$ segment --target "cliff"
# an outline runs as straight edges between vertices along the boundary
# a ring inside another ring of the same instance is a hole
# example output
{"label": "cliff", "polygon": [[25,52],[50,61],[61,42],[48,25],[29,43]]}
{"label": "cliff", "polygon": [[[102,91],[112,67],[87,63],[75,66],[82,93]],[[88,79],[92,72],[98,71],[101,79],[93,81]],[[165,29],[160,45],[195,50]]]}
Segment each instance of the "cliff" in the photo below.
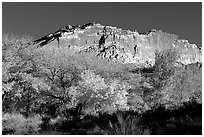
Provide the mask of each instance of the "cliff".
{"label": "cliff", "polygon": [[180,40],[177,35],[171,34],[166,33],[160,30],[151,30],[145,34],[141,34],[136,31],[125,30],[110,26],[104,26],[98,23],[89,23],[83,25],[73,26],[69,25],[64,27],[53,33],[47,35],[41,38],[34,41],[34,44],[42,48],[55,46],[57,48],[65,48],[71,50],[75,54],[85,53],[89,54],[91,51],[96,56],[107,59],[110,61],[117,61],[123,63],[133,63],[136,65],[144,67],[150,67],[154,65],[155,61],[155,52],[157,51],[161,52],[161,51],[170,49],[174,49],[179,52],[181,56],[177,61],[185,65],[193,63],[202,62],[202,57],[201,48],[198,48],[195,44],[191,44],[186,40]]}

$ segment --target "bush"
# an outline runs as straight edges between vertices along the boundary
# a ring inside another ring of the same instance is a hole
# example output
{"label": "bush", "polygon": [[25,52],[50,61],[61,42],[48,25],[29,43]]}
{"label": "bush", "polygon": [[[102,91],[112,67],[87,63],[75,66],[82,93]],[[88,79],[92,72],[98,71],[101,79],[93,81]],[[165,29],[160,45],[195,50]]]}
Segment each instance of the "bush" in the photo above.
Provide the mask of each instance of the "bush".
{"label": "bush", "polygon": [[25,135],[38,134],[38,132],[40,129],[39,127],[41,123],[41,119],[40,117],[36,115],[32,117],[27,118],[27,119],[22,115],[17,113],[15,114],[9,114],[7,113],[3,115],[2,120],[2,134],[8,134],[21,135]]}
{"label": "bush", "polygon": [[87,131],[87,134],[90,135],[108,135],[106,131],[97,126],[96,126],[91,130]]}
{"label": "bush", "polygon": [[[149,129],[144,128],[141,124],[140,122],[140,118],[137,114],[132,111],[118,111],[110,116],[113,117],[107,121],[109,121],[110,122],[106,122],[105,125],[106,126],[100,124],[93,129],[92,134],[96,133],[97,134],[115,135],[143,135],[150,134],[150,133]],[[105,118],[108,119],[108,117]]]}
{"label": "bush", "polygon": [[67,121],[67,119],[63,117],[59,117],[59,116],[55,118],[50,120],[50,124],[53,130],[60,130],[60,126],[61,127],[63,122]]}
{"label": "bush", "polygon": [[117,123],[111,123],[110,121],[109,126],[108,130],[107,128],[108,134],[117,135],[139,135],[150,134],[150,131],[147,129],[145,129],[143,130],[140,124],[140,119],[139,117],[135,115],[130,112],[117,112],[116,115],[117,119]]}

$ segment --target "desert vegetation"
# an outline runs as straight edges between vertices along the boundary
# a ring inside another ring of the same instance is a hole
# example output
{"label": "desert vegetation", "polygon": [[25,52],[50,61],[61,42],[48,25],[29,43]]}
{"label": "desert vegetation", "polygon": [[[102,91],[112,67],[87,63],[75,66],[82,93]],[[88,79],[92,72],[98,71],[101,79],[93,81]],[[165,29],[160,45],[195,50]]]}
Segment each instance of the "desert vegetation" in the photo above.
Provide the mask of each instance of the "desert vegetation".
{"label": "desert vegetation", "polygon": [[4,34],[2,41],[2,134],[13,134],[28,135],[35,134],[46,135],[50,134],[55,135],[73,134],[110,135],[145,135],[152,134],[156,135],[160,134],[202,134],[202,101],[201,97],[202,87],[202,64],[199,63],[195,64],[175,66],[176,61],[179,57],[179,53],[172,49],[155,52],[156,60],[155,65],[150,68],[138,68],[132,64],[127,65],[119,63],[110,62],[90,54],[81,53],[77,54],[68,54],[67,50],[62,47],[50,48],[51,49],[41,48],[36,48],[32,43],[32,38],[27,36],[19,37],[9,34]]}

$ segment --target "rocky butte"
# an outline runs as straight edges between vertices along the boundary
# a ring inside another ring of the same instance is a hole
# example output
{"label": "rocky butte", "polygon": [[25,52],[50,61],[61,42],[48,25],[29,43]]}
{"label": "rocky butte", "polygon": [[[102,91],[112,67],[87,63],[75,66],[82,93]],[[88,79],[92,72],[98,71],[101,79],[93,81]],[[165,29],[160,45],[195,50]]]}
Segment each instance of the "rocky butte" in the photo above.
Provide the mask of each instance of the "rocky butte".
{"label": "rocky butte", "polygon": [[154,65],[155,61],[155,52],[157,51],[161,52],[161,51],[170,49],[174,49],[179,52],[181,56],[177,61],[182,64],[185,65],[193,63],[202,63],[202,56],[201,49],[194,44],[190,44],[187,40],[178,39],[178,36],[173,34],[169,34],[160,30],[151,30],[145,34],[143,33],[141,34],[136,31],[125,30],[110,26],[104,26],[98,23],[92,23],[87,24],[74,26],[69,25],[64,27],[53,33],[47,35],[39,39],[34,41],[34,44],[42,48],[47,48],[55,46],[57,48],[65,48],[71,51],[75,54],[85,53],[89,54],[92,53],[96,56],[106,59],[110,61],[116,61],[124,64],[127,63],[133,63],[139,67],[150,67]]}

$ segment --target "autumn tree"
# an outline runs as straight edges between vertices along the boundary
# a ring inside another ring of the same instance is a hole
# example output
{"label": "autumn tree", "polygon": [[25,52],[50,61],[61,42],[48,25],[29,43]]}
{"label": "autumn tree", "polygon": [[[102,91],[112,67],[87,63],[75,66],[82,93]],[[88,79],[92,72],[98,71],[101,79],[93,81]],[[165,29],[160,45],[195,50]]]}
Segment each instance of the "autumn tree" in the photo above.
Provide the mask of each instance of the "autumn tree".
{"label": "autumn tree", "polygon": [[48,88],[40,88],[39,86],[38,90],[40,93],[41,97],[39,100],[39,106],[40,104],[39,111],[41,113],[52,117],[56,117],[58,115],[64,115],[68,120],[70,116],[69,113],[69,109],[76,107],[77,103],[73,102],[72,96],[70,91],[72,87],[75,86],[80,79],[79,74],[80,76],[80,70],[70,61],[68,57],[66,57],[62,49],[57,51],[53,50],[48,51],[38,50],[40,51],[36,52],[35,59],[37,66],[38,74],[37,72],[36,77],[39,77]]}
{"label": "autumn tree", "polygon": [[29,48],[30,46],[31,39],[32,38],[23,36],[24,37],[16,37],[13,35],[8,34],[3,36],[3,48],[2,77],[2,84],[3,90],[2,96],[3,110],[4,112],[11,111],[18,111],[24,113],[27,118],[31,110],[30,109],[33,95],[34,91],[32,87],[31,79],[30,74],[35,71],[35,66],[33,63],[33,58]]}
{"label": "autumn tree", "polygon": [[172,109],[173,109],[177,108],[181,106],[185,103],[194,101],[198,103],[199,105],[202,101],[201,102],[202,88],[202,69],[198,67],[200,66],[197,64],[192,64],[179,68],[176,69],[174,75],[169,78],[162,90],[162,96],[160,100],[163,105],[164,103],[166,107]]}

